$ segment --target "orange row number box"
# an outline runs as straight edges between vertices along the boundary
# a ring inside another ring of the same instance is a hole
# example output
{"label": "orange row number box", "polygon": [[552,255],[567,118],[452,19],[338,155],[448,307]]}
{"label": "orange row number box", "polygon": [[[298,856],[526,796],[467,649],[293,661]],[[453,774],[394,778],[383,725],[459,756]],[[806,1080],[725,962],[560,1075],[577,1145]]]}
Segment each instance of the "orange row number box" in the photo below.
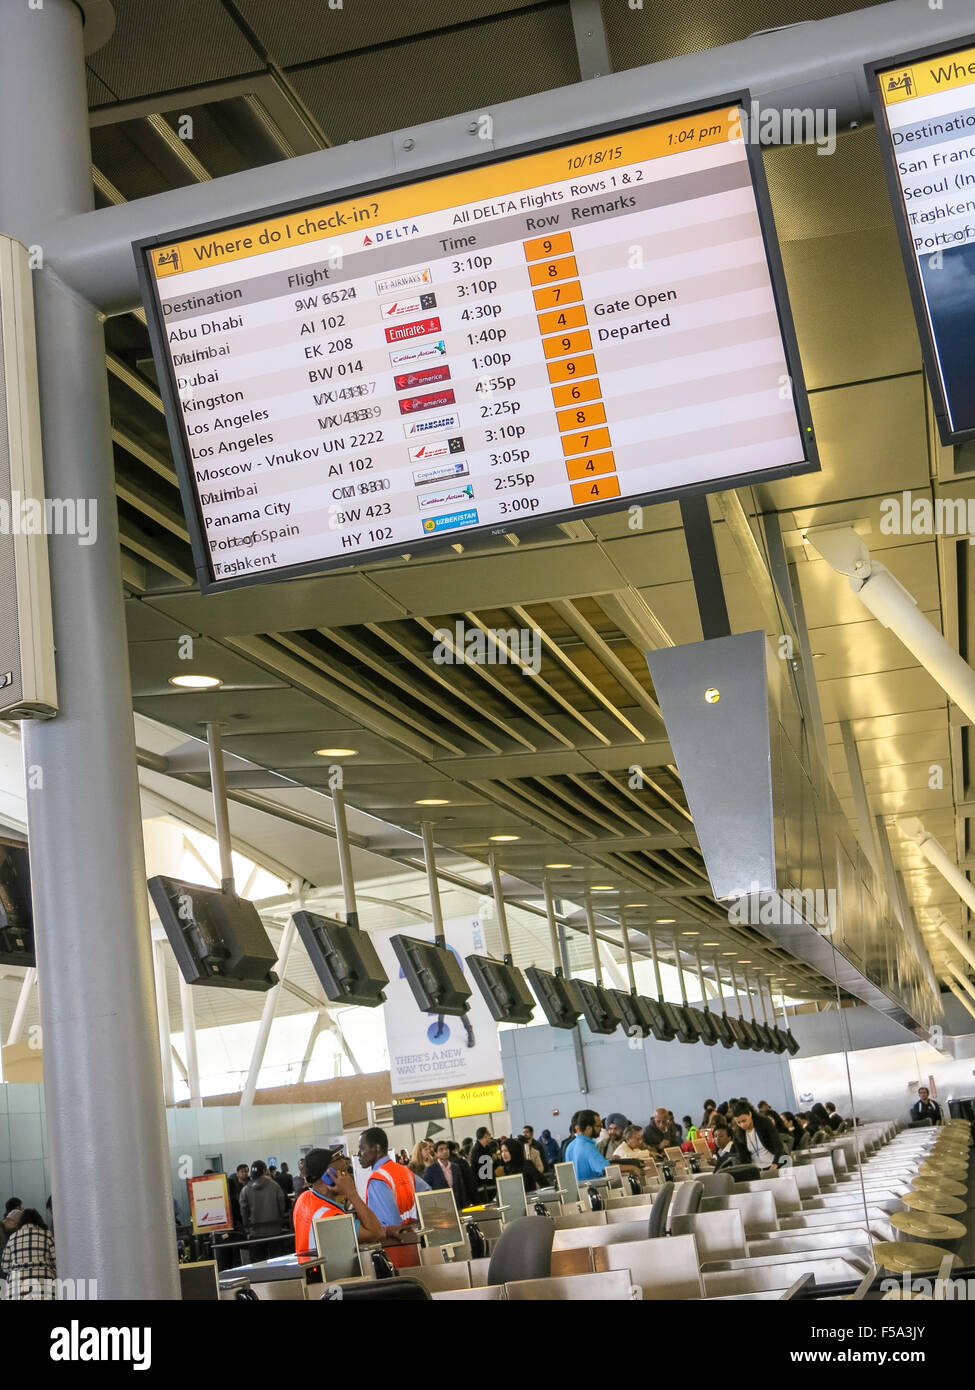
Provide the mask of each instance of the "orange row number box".
{"label": "orange row number box", "polygon": [[582,328],[566,333],[551,336],[542,340],[543,352],[547,360],[571,355],[583,352],[592,348],[591,334],[588,329]]}
{"label": "orange row number box", "polygon": [[572,500],[574,505],[589,503],[620,496],[621,492],[619,480],[616,476],[611,475],[605,478],[578,482],[571,485]]}
{"label": "orange row number box", "polygon": [[597,378],[592,377],[584,381],[571,381],[561,385],[553,385],[552,390],[553,401],[557,408],[570,406],[588,401],[598,400],[601,396],[601,387]]}
{"label": "orange row number box", "polygon": [[580,404],[557,412],[556,416],[560,432],[572,430],[578,430],[589,426],[602,424],[606,423],[606,413],[604,405],[600,400],[586,404]]}
{"label": "orange row number box", "polygon": [[530,262],[537,260],[550,258],[563,255],[573,251],[571,233],[566,232],[537,238],[526,241],[524,245],[526,260]]}
{"label": "orange row number box", "polygon": [[535,308],[539,311],[581,302],[583,297],[580,280],[565,282],[558,282],[545,285],[533,291],[533,297]]}
{"label": "orange row number box", "polygon": [[566,460],[567,475],[570,481],[574,481],[594,478],[616,472],[615,458],[611,451],[595,454],[586,454]]}
{"label": "orange row number box", "polygon": [[549,363],[547,368],[550,382],[554,385],[559,382],[570,381],[595,375],[596,369],[594,355],[590,353]]}
{"label": "orange row number box", "polygon": [[585,326],[588,321],[584,305],[580,304],[574,306],[538,313],[539,332],[543,335],[558,333]]}
{"label": "orange row number box", "polygon": [[578,279],[578,270],[575,257],[570,255],[555,260],[536,262],[529,265],[529,276],[532,286],[550,285],[552,282]]}
{"label": "orange row number box", "polygon": [[566,434],[561,437],[563,452],[566,457],[586,453],[593,453],[610,448],[611,441],[608,428],[604,427],[584,430],[578,433]]}

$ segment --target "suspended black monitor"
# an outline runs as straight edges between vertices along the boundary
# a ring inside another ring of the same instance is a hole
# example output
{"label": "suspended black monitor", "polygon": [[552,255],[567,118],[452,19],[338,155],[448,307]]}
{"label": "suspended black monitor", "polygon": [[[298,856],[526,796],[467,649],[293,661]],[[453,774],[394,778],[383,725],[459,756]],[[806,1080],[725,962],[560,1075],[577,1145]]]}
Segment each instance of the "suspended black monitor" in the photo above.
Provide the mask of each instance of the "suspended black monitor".
{"label": "suspended black monitor", "polygon": [[357,927],[307,911],[293,913],[293,919],[320,982],[329,1001],[375,1007],[385,1002],[384,986],[388,984],[388,978],[369,935]]}
{"label": "suspended black monitor", "polygon": [[741,1016],[738,1021],[745,1039],[745,1046],[742,1050],[763,1051],[763,1045],[759,1037],[755,1024]]}
{"label": "suspended black monitor", "polygon": [[651,1029],[654,1037],[657,1041],[664,1042],[672,1041],[676,1034],[676,1022],[668,1011],[670,1006],[661,1001],[645,997],[644,1001],[651,1019]]}
{"label": "suspended black monitor", "polygon": [[784,1040],[786,1050],[792,1055],[796,1055],[800,1049],[800,1045],[792,1033],[791,1029],[779,1028],[779,1032]]}
{"label": "suspended black monitor", "polygon": [[731,1021],[725,1013],[720,1014],[710,1013],[711,1023],[718,1040],[725,1049],[732,1049],[735,1045],[735,1038],[731,1028]]}
{"label": "suspended black monitor", "polygon": [[499,1022],[524,1024],[531,1021],[535,1006],[535,1001],[526,984],[523,972],[516,966],[495,960],[494,958],[471,954],[464,959],[494,1019]]}
{"label": "suspended black monitor", "polygon": [[692,1006],[685,1006],[685,1011],[694,1027],[697,1033],[699,1040],[709,1046],[714,1046],[718,1040],[717,1033],[714,1028],[712,1016],[709,1011],[704,1011]]}
{"label": "suspended black monitor", "polygon": [[622,1020],[622,1015],[611,992],[594,983],[581,979],[574,979],[570,982],[575,986],[581,1001],[584,1018],[590,1031],[597,1034],[608,1035],[616,1031]]}
{"label": "suspended black monitor", "polygon": [[0,964],[33,968],[36,964],[28,849],[24,842],[0,837]]}
{"label": "suspended black monitor", "polygon": [[759,1038],[760,1050],[770,1053],[777,1051],[772,1038],[770,1029],[765,1025],[756,1021],[753,1025]]}
{"label": "suspended black monitor", "polygon": [[727,1022],[734,1043],[741,1051],[752,1051],[752,1045],[744,1027],[744,1020],[740,1017],[726,1015]]}
{"label": "suspended black monitor", "polygon": [[621,1015],[623,1030],[629,1037],[638,1036],[647,1037],[653,1033],[653,1015],[650,1006],[655,1002],[641,996],[622,990],[614,989],[609,991],[616,1003]]}
{"label": "suspended black monitor", "polygon": [[392,935],[391,943],[418,1005],[423,1012],[441,1015],[459,1016],[467,1013],[471,992],[457,955],[446,946],[403,935]]}
{"label": "suspended black monitor", "polygon": [[576,1023],[582,1012],[581,1000],[572,982],[559,975],[531,966],[526,969],[525,974],[550,1026],[562,1029],[571,1029]]}
{"label": "suspended black monitor", "polygon": [[686,1044],[698,1042],[698,1033],[695,1025],[686,1007],[668,1003],[664,1003],[663,1007],[671,1019],[677,1040]]}
{"label": "suspended black monitor", "polygon": [[770,1041],[771,1049],[774,1053],[779,1054],[783,1053],[786,1049],[786,1043],[779,1029],[772,1025],[765,1025],[765,1030]]}
{"label": "suspended black monitor", "polygon": [[148,881],[149,892],[185,980],[191,984],[259,991],[266,991],[278,983],[278,977],[272,968],[276,961],[276,954],[254,904],[229,892],[158,875]]}

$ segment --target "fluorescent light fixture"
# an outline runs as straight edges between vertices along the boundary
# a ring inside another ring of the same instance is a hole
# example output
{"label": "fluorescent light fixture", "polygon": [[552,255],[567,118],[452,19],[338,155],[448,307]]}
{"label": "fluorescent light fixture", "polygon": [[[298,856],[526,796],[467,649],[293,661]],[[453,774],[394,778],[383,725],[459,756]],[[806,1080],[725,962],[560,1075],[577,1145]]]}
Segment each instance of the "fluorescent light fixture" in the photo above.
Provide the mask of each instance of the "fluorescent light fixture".
{"label": "fluorescent light fixture", "polygon": [[169,677],[169,684],[182,689],[199,690],[215,689],[221,686],[223,682],[219,677],[200,674],[188,674]]}
{"label": "fluorescent light fixture", "polygon": [[521,838],[517,835],[509,834],[497,834],[489,837],[490,841],[495,842],[512,842],[517,841]]}
{"label": "fluorescent light fixture", "polygon": [[324,757],[347,757],[357,755],[359,750],[353,748],[343,747],[326,747],[315,750],[315,756]]}
{"label": "fluorescent light fixture", "polygon": [[449,800],[441,798],[425,798],[416,800],[414,804],[418,806],[439,806],[450,805]]}

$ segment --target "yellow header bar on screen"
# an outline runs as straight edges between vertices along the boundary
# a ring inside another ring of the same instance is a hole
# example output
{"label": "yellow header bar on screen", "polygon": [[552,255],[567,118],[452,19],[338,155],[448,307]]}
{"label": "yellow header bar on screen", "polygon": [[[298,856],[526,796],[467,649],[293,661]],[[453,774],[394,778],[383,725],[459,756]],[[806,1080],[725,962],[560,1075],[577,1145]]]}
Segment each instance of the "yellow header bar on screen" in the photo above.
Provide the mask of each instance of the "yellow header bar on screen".
{"label": "yellow header bar on screen", "polygon": [[482,166],[280,216],[177,242],[152,250],[150,260],[157,279],[256,256],[287,247],[351,235],[367,237],[371,228],[405,223],[422,214],[496,198],[575,177],[581,182],[606,170],[741,138],[737,108],[724,108]]}
{"label": "yellow header bar on screen", "polygon": [[975,84],[975,48],[968,48],[903,67],[884,71],[877,75],[884,104],[889,105]]}

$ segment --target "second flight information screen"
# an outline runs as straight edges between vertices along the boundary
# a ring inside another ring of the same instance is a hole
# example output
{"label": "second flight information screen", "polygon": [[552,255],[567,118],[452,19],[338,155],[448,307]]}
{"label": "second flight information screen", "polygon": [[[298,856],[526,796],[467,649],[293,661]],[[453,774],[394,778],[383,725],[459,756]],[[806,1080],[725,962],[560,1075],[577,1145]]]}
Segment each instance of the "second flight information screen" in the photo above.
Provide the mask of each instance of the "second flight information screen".
{"label": "second flight information screen", "polygon": [[770,476],[810,466],[811,445],[801,388],[773,284],[753,172],[735,108],[722,107],[299,210],[138,247],[174,446],[190,504],[197,565],[205,589],[301,574],[531,520],[569,517],[725,480]]}

